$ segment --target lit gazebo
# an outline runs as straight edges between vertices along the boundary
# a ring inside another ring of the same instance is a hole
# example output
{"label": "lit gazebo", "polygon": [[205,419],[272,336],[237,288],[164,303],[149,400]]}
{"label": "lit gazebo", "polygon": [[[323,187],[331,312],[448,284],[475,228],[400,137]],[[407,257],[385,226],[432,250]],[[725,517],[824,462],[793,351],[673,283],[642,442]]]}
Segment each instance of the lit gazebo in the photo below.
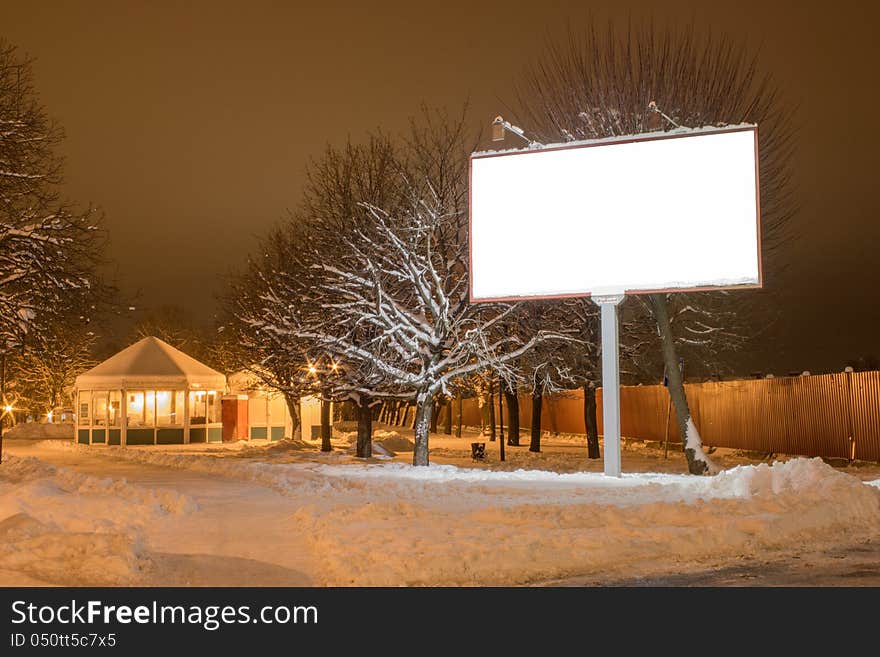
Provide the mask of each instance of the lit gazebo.
{"label": "lit gazebo", "polygon": [[226,388],[225,376],[157,338],[146,337],[76,378],[76,441],[84,444],[136,445],[222,442],[221,400]]}

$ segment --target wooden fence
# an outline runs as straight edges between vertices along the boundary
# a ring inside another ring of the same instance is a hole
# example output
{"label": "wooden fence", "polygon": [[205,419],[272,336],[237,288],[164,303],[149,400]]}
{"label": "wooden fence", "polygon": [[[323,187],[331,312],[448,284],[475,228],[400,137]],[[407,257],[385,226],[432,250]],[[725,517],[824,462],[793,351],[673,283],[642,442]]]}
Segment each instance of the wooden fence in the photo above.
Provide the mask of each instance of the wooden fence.
{"label": "wooden fence", "polygon": [[[778,453],[850,458],[880,462],[880,371],[687,384],[686,389],[693,417],[706,445]],[[646,440],[663,440],[666,431],[669,397],[666,388],[658,386],[630,386],[621,388],[621,435]],[[563,433],[584,433],[582,390],[544,398],[542,409],[542,430]],[[463,401],[463,422],[469,426],[480,426],[480,414],[476,399]],[[531,400],[526,396],[520,399],[520,416],[523,433],[527,433],[531,420]],[[669,415],[668,429],[670,442],[681,442],[673,410]],[[602,433],[601,388],[597,395],[599,427]],[[509,425],[508,410],[505,405],[505,426]]]}

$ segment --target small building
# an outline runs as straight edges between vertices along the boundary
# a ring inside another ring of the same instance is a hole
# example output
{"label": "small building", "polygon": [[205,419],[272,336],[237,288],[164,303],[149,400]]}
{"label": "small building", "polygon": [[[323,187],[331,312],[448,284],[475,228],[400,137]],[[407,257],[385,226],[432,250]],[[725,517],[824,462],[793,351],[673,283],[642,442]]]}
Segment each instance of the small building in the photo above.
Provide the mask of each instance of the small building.
{"label": "small building", "polygon": [[76,441],[82,444],[138,445],[219,442],[223,440],[221,400],[226,390],[226,376],[155,337],[147,337],[128,347],[76,378]]}
{"label": "small building", "polygon": [[227,430],[233,432],[236,439],[264,440],[276,441],[292,437],[292,421],[284,395],[261,384],[257,377],[247,371],[240,371],[229,375],[229,385],[232,392],[237,394],[228,395],[224,399],[225,426],[237,428]]}
{"label": "small building", "polygon": [[[299,424],[295,433],[287,402],[282,393],[264,384],[250,371],[242,370],[229,375],[228,381],[231,394],[224,396],[224,440],[241,439],[278,441],[287,438],[301,438],[307,440],[320,440],[321,421],[320,416],[321,402],[319,398],[314,396],[305,396],[300,399],[299,410]],[[335,404],[331,402],[330,413],[334,417]]]}

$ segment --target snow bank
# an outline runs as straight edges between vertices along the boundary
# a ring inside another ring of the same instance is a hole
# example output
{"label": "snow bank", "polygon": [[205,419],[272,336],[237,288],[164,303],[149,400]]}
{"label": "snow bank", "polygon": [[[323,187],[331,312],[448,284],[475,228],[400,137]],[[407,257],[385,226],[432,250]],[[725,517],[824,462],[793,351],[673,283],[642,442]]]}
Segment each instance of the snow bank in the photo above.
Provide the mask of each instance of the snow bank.
{"label": "snow bank", "polygon": [[[387,449],[380,443],[373,441],[372,444],[372,457],[380,459],[391,459],[395,455],[394,451]],[[355,431],[351,433],[343,434],[343,438],[349,442],[349,446],[344,452],[349,455],[355,456],[357,452],[357,435]]]}
{"label": "snow bank", "polygon": [[48,423],[29,422],[25,423],[20,423],[9,429],[4,431],[4,438],[13,439],[39,440],[52,439],[66,439],[73,440],[74,436],[74,425],[71,423]]}
{"label": "snow bank", "polygon": [[[73,494],[101,496],[131,503],[139,511],[149,510],[164,514],[175,514],[186,513],[194,509],[193,502],[188,498],[172,490],[164,489],[148,489],[130,485],[125,479],[98,478],[52,465],[32,457],[18,458],[7,454],[0,469],[0,482],[15,485],[24,485],[35,481],[50,482],[53,486]],[[5,517],[0,506],[0,521]],[[28,504],[26,497],[20,504]]]}
{"label": "snow bank", "polygon": [[99,585],[129,584],[134,582],[143,564],[142,531],[144,523],[161,516],[189,513],[196,508],[192,500],[171,490],[140,488],[129,484],[123,479],[97,478],[48,464],[38,459],[5,455],[0,471],[0,551],[3,555],[3,568],[23,574],[38,581],[66,585],[76,585],[82,582]]}
{"label": "snow bank", "polygon": [[401,436],[398,432],[394,431],[376,430],[373,435],[374,446],[379,445],[388,451],[393,453],[400,452],[412,452],[414,449],[414,442],[408,438]]}
{"label": "snow bank", "polygon": [[[308,456],[314,458],[315,462],[286,462],[282,456],[285,449],[280,442],[269,445],[251,445],[206,447],[200,444],[197,453],[185,453],[167,446],[132,447],[108,446],[98,448],[106,458],[138,463],[153,466],[198,472],[232,479],[249,481],[269,487],[286,494],[312,494],[330,491],[345,485],[317,475],[314,471],[323,462],[331,463],[350,459],[343,453],[336,451],[328,453],[316,452],[314,446],[306,446]],[[81,452],[94,456],[97,448],[74,443],[47,442],[38,444],[39,449]],[[285,450],[291,452],[303,452],[294,445]]]}
{"label": "snow bank", "polygon": [[310,451],[316,450],[314,444],[310,444],[298,438],[294,438],[271,443],[269,445],[252,443],[248,441],[237,441],[241,448],[247,456],[251,451],[265,451],[272,454],[281,454],[293,452]]}
{"label": "snow bank", "polygon": [[[710,478],[669,475],[631,475],[618,480],[592,474],[466,471],[448,466],[409,470],[397,464],[366,467],[346,478],[376,479],[389,493],[384,500],[354,507],[303,507],[296,515],[325,567],[326,583],[340,585],[496,585],[521,583],[594,573],[634,576],[669,566],[669,561],[722,559],[760,552],[795,541],[827,541],[875,532],[880,528],[880,492],[816,459],[796,459],[789,462],[738,467]],[[430,496],[447,498],[433,505],[413,495],[416,481],[431,487]],[[327,476],[341,476],[331,465],[321,469]]]}
{"label": "snow bank", "polygon": [[[392,457],[398,452],[410,452],[414,450],[414,445],[413,441],[402,436],[396,431],[377,430],[373,432],[372,441],[373,456]],[[351,443],[347,453],[355,453],[357,437],[357,432],[342,433],[341,437]]]}
{"label": "snow bank", "polygon": [[382,443],[373,443],[371,448],[372,454],[375,457],[392,458],[395,454],[395,452],[386,448]]}
{"label": "snow bank", "polygon": [[672,568],[672,564],[707,564],[808,543],[813,546],[876,536],[880,526],[880,482],[864,483],[813,458],[735,467],[712,477],[651,473],[608,478],[599,473],[528,470],[500,471],[442,465],[418,468],[395,462],[360,462],[339,451],[324,455],[313,451],[271,454],[270,447],[181,454],[165,448],[87,448],[73,444],[46,442],[44,449],[87,450],[115,459],[200,472],[247,481],[274,489],[289,498],[292,515],[286,515],[306,545],[315,570],[308,573],[315,584],[337,585],[509,585],[600,573],[605,578],[646,575]]}

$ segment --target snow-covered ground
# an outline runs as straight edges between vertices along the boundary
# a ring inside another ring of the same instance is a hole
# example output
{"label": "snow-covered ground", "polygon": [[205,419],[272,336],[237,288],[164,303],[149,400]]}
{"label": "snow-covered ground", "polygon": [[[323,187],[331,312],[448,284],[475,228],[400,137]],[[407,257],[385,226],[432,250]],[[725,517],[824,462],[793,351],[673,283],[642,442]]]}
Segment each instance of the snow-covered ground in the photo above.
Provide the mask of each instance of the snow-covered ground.
{"label": "snow-covered ground", "polygon": [[364,461],[352,457],[353,434],[337,434],[332,453],[321,454],[310,442],[252,443],[154,447],[86,447],[59,440],[14,440],[6,443],[0,473],[0,585],[482,585],[543,583],[607,583],[656,578],[736,565],[750,559],[785,559],[789,554],[880,542],[880,466],[834,468],[815,458],[763,463],[720,449],[712,456],[725,470],[715,477],[687,477],[682,456],[628,441],[623,456],[624,477],[612,480],[601,475],[601,462],[586,460],[582,436],[545,437],[541,454],[528,453],[527,446],[507,448],[507,461],[499,462],[498,443],[487,442],[487,461],[472,462],[469,442],[484,438],[432,436],[432,467],[410,467],[412,443],[405,431],[379,427],[374,434],[374,458]]}

